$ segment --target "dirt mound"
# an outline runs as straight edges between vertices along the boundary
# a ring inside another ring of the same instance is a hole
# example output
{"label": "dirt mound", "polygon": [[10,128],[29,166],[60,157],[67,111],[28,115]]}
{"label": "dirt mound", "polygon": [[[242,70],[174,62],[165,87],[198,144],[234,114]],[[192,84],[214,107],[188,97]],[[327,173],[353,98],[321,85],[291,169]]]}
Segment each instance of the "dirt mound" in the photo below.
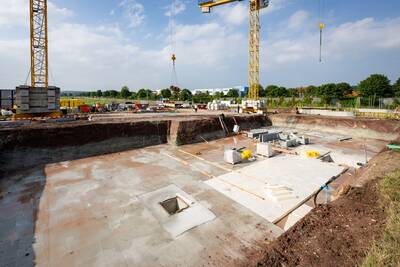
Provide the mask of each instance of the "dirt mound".
{"label": "dirt mound", "polygon": [[385,218],[384,208],[378,204],[379,198],[376,181],[372,181],[362,188],[354,188],[345,196],[326,207],[320,206],[315,209],[292,228],[274,242],[265,250],[258,253],[261,259],[256,266],[356,266],[366,254],[371,242],[382,229],[384,224]]}

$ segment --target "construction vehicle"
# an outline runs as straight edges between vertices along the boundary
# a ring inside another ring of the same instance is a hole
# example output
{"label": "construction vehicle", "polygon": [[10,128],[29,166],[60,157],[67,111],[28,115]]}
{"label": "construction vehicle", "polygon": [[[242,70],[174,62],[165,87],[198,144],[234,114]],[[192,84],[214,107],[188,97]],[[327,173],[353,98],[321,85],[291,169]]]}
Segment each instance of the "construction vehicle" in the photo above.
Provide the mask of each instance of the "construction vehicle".
{"label": "construction vehicle", "polygon": [[[248,74],[248,80],[249,90],[247,99],[244,103],[242,109],[245,111],[254,110],[252,111],[260,110],[264,108],[263,102],[259,100],[260,82],[259,84],[260,70],[259,58],[260,50],[260,10],[269,6],[269,0],[249,0],[249,51]],[[218,6],[235,2],[241,1],[243,0],[216,0],[212,1],[208,0],[200,0],[198,4],[201,9],[202,13],[210,13],[212,8]]]}
{"label": "construction vehicle", "polygon": [[29,86],[25,84],[16,88],[16,97],[17,111],[16,118],[21,117],[41,117],[39,116],[53,117],[60,116],[60,88],[49,86],[49,70],[48,47],[48,37],[47,0],[30,0],[30,46],[31,60],[30,69],[31,85]]}

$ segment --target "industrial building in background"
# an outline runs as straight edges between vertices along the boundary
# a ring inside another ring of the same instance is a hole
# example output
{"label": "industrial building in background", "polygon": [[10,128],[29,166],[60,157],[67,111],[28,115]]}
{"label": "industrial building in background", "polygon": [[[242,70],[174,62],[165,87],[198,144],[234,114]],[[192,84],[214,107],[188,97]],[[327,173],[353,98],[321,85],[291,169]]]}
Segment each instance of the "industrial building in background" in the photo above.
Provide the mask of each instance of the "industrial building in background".
{"label": "industrial building in background", "polygon": [[31,64],[30,68],[31,84],[30,86],[26,85],[18,86],[16,90],[17,117],[22,115],[22,117],[29,116],[58,116],[60,106],[59,102],[60,98],[60,89],[57,87],[49,86],[49,70],[48,47],[48,37],[47,0],[30,0],[30,34]]}
{"label": "industrial building in background", "polygon": [[215,95],[217,93],[222,93],[225,95],[227,95],[230,90],[236,90],[241,98],[247,95],[248,93],[249,88],[246,86],[232,86],[234,87],[220,88],[206,88],[192,89],[191,91],[193,95],[200,93],[207,93],[211,95]]}

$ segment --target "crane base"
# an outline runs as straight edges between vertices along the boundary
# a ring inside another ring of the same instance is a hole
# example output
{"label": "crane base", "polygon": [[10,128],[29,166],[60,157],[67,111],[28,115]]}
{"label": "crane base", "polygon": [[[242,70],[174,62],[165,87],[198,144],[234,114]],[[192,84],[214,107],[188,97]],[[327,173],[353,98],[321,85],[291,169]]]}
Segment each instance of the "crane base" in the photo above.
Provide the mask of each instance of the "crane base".
{"label": "crane base", "polygon": [[60,112],[51,112],[47,113],[31,113],[19,114],[15,114],[12,116],[12,120],[16,121],[17,120],[30,120],[41,119],[56,118],[60,118],[64,115]]}

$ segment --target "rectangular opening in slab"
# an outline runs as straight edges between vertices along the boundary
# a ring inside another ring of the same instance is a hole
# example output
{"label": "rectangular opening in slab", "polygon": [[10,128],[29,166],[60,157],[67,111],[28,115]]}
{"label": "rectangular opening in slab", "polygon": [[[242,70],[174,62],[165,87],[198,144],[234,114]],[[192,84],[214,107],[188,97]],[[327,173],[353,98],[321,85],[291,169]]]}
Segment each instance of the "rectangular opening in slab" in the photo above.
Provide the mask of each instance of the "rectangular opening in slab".
{"label": "rectangular opening in slab", "polygon": [[183,199],[178,196],[176,196],[174,197],[160,202],[160,205],[171,215],[178,213],[189,207],[189,206]]}

